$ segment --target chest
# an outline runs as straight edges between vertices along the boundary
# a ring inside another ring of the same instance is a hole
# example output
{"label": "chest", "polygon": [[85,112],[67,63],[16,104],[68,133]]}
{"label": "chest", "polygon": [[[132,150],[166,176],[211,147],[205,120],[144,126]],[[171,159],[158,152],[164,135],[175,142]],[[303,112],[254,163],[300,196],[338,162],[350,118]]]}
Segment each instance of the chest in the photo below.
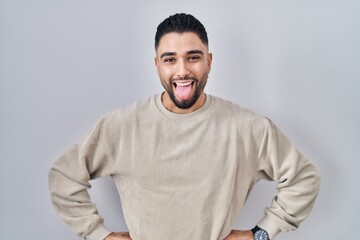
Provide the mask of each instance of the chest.
{"label": "chest", "polygon": [[204,183],[211,184],[219,179],[224,179],[225,175],[231,175],[238,169],[239,159],[244,159],[246,156],[246,148],[244,142],[244,137],[240,135],[235,124],[213,122],[201,123],[203,122],[178,123],[163,121],[148,123],[145,121],[133,128],[128,128],[126,133],[120,144],[119,160],[123,174],[131,181],[136,183],[140,186],[150,186],[157,187],[165,184],[167,188],[179,189],[179,186],[186,188],[191,186],[193,189],[195,182],[200,185]]}

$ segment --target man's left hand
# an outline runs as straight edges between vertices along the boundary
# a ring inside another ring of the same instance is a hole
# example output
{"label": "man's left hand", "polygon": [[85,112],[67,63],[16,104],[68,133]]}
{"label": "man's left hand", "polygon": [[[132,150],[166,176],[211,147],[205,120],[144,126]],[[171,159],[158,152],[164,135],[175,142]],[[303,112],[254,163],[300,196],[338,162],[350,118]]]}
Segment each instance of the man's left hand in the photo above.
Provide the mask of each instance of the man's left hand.
{"label": "man's left hand", "polygon": [[231,233],[223,240],[254,240],[253,234],[251,230],[232,230]]}

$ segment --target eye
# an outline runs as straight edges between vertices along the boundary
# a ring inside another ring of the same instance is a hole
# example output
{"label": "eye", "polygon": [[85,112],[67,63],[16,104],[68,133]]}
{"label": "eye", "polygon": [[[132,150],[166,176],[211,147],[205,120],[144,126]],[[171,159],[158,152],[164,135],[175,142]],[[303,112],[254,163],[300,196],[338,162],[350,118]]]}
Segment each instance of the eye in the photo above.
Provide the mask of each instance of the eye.
{"label": "eye", "polygon": [[189,61],[197,61],[201,59],[202,58],[198,55],[190,55],[188,58]]}
{"label": "eye", "polygon": [[164,61],[164,63],[171,63],[175,62],[175,58],[166,58],[162,61]]}

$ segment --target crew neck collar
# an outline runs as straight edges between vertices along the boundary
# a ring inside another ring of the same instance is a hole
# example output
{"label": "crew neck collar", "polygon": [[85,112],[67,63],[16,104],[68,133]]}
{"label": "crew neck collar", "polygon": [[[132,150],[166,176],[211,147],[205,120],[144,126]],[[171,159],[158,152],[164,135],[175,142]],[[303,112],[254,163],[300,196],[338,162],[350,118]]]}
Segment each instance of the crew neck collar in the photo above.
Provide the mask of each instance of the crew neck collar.
{"label": "crew neck collar", "polygon": [[206,94],[206,96],[205,103],[198,109],[193,112],[189,113],[181,114],[172,112],[165,108],[165,107],[162,102],[161,98],[162,96],[162,92],[161,94],[155,95],[155,103],[159,111],[164,115],[169,118],[174,119],[183,119],[181,120],[188,119],[193,119],[205,114],[207,111],[210,105],[211,105],[212,99],[211,95]]}

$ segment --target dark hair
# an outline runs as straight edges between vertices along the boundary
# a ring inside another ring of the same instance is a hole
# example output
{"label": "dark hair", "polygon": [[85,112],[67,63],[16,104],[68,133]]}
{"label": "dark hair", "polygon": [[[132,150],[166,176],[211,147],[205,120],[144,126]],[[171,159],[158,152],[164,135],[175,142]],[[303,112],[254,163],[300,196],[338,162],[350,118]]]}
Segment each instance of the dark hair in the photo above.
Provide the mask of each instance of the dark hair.
{"label": "dark hair", "polygon": [[158,25],[157,30],[155,37],[155,49],[157,49],[159,45],[160,40],[162,36],[168,33],[173,33],[171,32],[179,33],[192,32],[198,35],[198,36],[205,45],[208,46],[208,42],[207,33],[205,28],[200,21],[193,16],[189,14],[181,13],[176,13],[178,14],[171,15]]}

